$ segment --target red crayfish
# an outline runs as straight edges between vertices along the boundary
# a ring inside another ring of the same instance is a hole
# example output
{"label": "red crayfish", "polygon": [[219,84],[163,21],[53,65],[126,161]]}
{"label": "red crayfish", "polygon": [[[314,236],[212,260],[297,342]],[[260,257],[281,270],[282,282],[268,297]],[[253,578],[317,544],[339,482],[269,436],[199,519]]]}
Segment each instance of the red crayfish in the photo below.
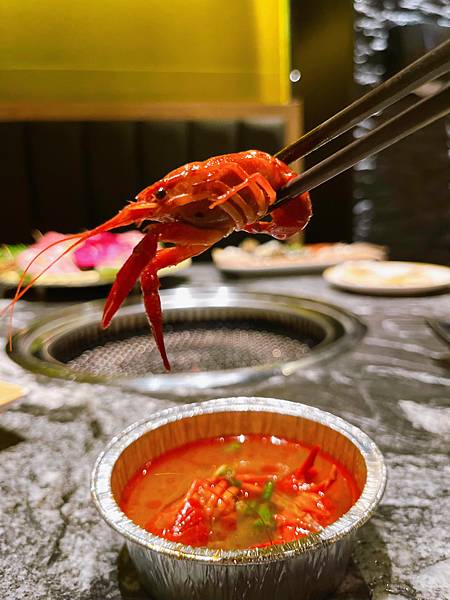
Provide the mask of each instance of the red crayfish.
{"label": "red crayfish", "polygon": [[337,469],[334,464],[327,478],[315,483],[311,482],[317,473],[313,466],[320,447],[313,447],[299,468],[283,476],[276,473],[252,474],[235,472],[232,468],[222,464],[211,477],[206,479],[195,479],[185,495],[162,510],[145,527],[148,531],[172,541],[194,546],[205,546],[222,538],[223,532],[236,530],[238,523],[238,513],[249,516],[253,521],[256,516],[255,526],[260,520],[270,540],[250,547],[262,547],[296,540],[309,534],[320,531],[329,521],[330,513],[329,509],[330,501],[324,497],[327,490],[336,481]]}
{"label": "red crayfish", "polygon": [[[155,340],[166,369],[171,370],[164,344],[162,312],[158,291],[159,287],[158,270],[202,253],[234,230],[241,230],[250,233],[266,233],[282,241],[305,227],[311,215],[311,204],[308,194],[302,194],[289,200],[281,207],[274,209],[268,220],[263,220],[276,198],[276,191],[298,175],[285,164],[269,154],[254,149],[210,158],[202,162],[193,162],[176,169],[138,194],[135,201],[131,202],[115,216],[92,230],[66,237],[64,241],[75,239],[74,243],[28,284],[23,285],[30,263],[23,274],[11,306],[15,304],[39,277],[58,260],[78,245],[95,235],[119,227],[150,222],[145,229],[146,233],[119,271],[105,303],[102,325],[105,329],[139,278],[146,310]],[[158,249],[158,241],[174,245],[169,247]],[[40,253],[59,243],[55,242]]]}

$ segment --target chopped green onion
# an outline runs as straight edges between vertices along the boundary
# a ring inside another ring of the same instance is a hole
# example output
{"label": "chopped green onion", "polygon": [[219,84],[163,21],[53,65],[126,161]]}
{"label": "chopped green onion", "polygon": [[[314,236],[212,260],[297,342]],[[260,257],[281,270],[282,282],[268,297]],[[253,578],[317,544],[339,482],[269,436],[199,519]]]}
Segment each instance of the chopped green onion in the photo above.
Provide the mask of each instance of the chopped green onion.
{"label": "chopped green onion", "polygon": [[275,485],[273,481],[271,480],[270,480],[265,483],[261,496],[262,501],[268,501],[271,499],[274,489]]}
{"label": "chopped green onion", "polygon": [[254,500],[247,500],[242,502],[245,504],[245,508],[244,513],[245,514],[249,516],[257,514],[257,502]]}
{"label": "chopped green onion", "polygon": [[258,517],[253,523],[254,527],[275,527],[275,521],[273,517],[273,512],[268,502],[263,502],[256,507],[256,513]]}
{"label": "chopped green onion", "polygon": [[269,504],[266,502],[264,502],[258,506],[257,511],[258,514],[263,523],[268,527],[272,527],[274,523],[272,509],[271,511]]}
{"label": "chopped green onion", "polygon": [[236,440],[235,440],[230,443],[224,448],[225,452],[229,453],[233,453],[238,451],[242,448],[242,444],[240,441]]}
{"label": "chopped green onion", "polygon": [[213,477],[216,478],[222,477],[227,480],[230,484],[232,486],[240,488],[241,486],[241,482],[235,478],[235,472],[233,468],[228,465],[224,464],[219,466],[213,474]]}
{"label": "chopped green onion", "polygon": [[222,464],[217,468],[213,474],[213,477],[223,477],[234,476],[234,472],[232,468],[228,465],[226,464]]}
{"label": "chopped green onion", "polygon": [[261,518],[257,518],[253,523],[253,526],[257,528],[261,528],[266,527],[266,526]]}

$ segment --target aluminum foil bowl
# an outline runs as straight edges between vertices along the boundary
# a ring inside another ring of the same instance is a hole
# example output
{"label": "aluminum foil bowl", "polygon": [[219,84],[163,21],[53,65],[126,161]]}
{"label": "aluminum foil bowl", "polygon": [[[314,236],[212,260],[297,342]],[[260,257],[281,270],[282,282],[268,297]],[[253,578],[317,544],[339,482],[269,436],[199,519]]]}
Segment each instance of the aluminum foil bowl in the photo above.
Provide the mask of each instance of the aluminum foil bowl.
{"label": "aluminum foil bowl", "polygon": [[[92,495],[98,510],[109,525],[123,536],[140,578],[154,599],[170,600],[261,600],[279,598],[286,600],[309,600],[323,598],[338,586],[344,575],[355,533],[373,514],[383,494],[386,481],[386,469],[380,451],[365,433],[340,418],[315,408],[282,400],[253,397],[220,399],[168,409],[131,426],[112,440],[96,462],[92,477]],[[145,462],[174,447],[200,438],[241,433],[265,433],[319,445],[352,472],[362,492],[361,496],[346,514],[320,532],[294,542],[256,549],[227,551],[191,547],[171,542],[147,532],[128,519],[118,506],[118,500],[127,481]]]}

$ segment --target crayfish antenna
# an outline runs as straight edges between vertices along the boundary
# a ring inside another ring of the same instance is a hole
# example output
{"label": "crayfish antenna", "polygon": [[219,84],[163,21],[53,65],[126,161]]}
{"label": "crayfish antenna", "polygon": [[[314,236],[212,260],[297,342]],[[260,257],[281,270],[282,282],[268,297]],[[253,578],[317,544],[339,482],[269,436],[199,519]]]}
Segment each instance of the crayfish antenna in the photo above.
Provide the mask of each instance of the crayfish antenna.
{"label": "crayfish antenna", "polygon": [[17,302],[43,274],[69,251],[81,241],[79,240],[68,248],[59,256],[55,259],[45,268],[22,290],[22,286],[29,270],[33,263],[45,252],[50,248],[74,238],[79,238],[82,234],[78,234],[65,237],[50,244],[43,249],[28,263],[19,280],[13,300],[2,310],[1,314],[2,318],[9,310],[10,315],[9,317],[8,330],[9,350],[12,351],[12,342],[13,320],[14,308]]}
{"label": "crayfish antenna", "polygon": [[[152,203],[142,203],[128,205],[113,217],[104,223],[92,229],[82,233],[69,235],[60,240],[53,242],[41,250],[26,266],[19,280],[13,300],[1,311],[0,316],[4,316],[9,310],[10,314],[8,329],[9,348],[12,349],[12,329],[14,308],[16,304],[31,287],[55,264],[64,256],[75,248],[75,247],[93,236],[115,228],[132,224],[138,219],[145,219],[148,215],[149,209],[154,207]],[[78,240],[67,248],[44,268],[23,288],[25,279],[31,267],[39,257],[51,248],[59,244],[64,243],[73,239]]]}

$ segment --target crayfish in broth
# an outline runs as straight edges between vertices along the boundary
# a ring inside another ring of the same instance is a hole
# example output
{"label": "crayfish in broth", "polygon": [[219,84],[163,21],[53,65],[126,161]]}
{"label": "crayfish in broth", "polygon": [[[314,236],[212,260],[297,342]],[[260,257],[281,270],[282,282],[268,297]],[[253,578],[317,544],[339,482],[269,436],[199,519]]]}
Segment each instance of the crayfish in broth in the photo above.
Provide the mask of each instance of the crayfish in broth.
{"label": "crayfish in broth", "polygon": [[279,437],[253,433],[195,440],[169,450],[144,464],[130,477],[121,494],[120,505],[123,512],[135,523],[153,534],[171,541],[191,546],[230,550],[248,548],[258,548],[294,541],[320,531],[335,521],[351,507],[361,493],[352,475],[347,469],[318,446],[312,447],[297,441]]}
{"label": "crayfish in broth", "polygon": [[[75,240],[64,252],[28,284],[24,285],[28,269],[38,256],[61,241],[54,242],[42,250],[25,269],[11,304],[11,308],[44,272],[71,250],[94,235],[123,226],[146,224],[145,235],[119,270],[104,307],[102,326],[105,329],[139,278],[145,307],[155,340],[166,370],[171,370],[164,343],[162,310],[159,295],[158,269],[175,265],[186,259],[200,254],[235,230],[251,233],[266,233],[283,241],[305,227],[311,215],[311,203],[307,193],[291,198],[283,206],[273,210],[267,220],[261,220],[275,201],[277,191],[298,175],[293,170],[275,157],[255,149],[242,152],[212,157],[202,162],[193,162],[178,168],[142,191],[115,216],[91,230],[66,237],[62,241]],[[158,249],[158,241],[174,245]]]}

